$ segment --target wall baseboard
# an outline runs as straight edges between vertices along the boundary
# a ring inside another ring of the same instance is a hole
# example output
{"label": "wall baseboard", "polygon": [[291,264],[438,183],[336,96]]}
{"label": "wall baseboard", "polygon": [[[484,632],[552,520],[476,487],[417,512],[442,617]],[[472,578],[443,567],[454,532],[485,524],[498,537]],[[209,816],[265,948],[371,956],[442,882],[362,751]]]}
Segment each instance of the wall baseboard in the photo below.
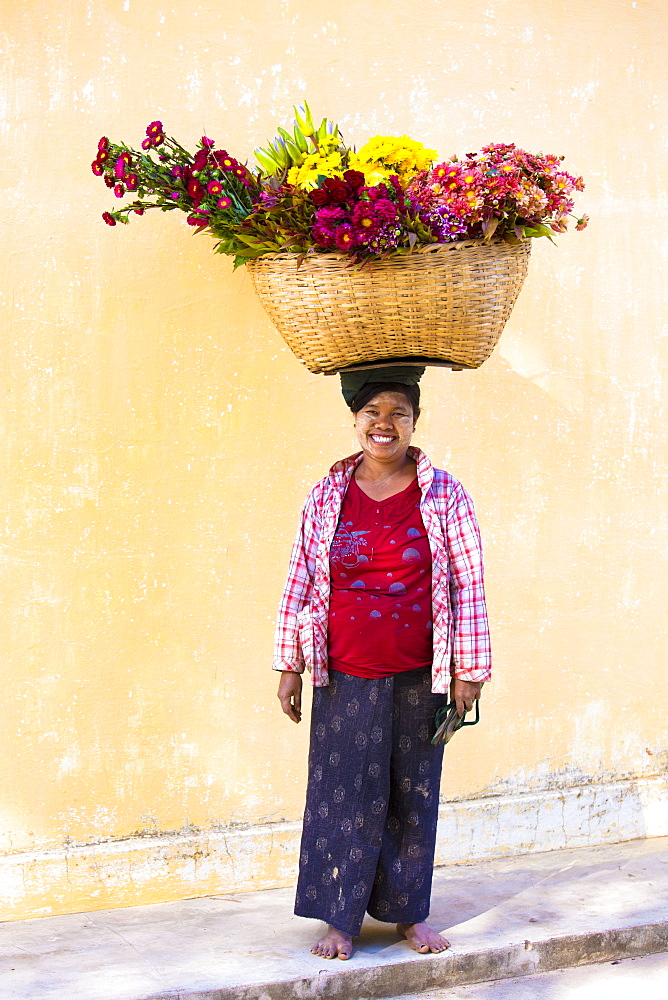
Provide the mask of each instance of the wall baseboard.
{"label": "wall baseboard", "polygon": [[[282,823],[242,828],[132,839],[4,856],[0,861],[1,920],[11,920],[156,903],[186,898],[228,894],[288,886],[295,881],[300,831],[299,823]],[[441,865],[554,850],[594,846],[668,834],[668,776],[661,776],[591,784],[450,802],[441,805],[435,864]]]}

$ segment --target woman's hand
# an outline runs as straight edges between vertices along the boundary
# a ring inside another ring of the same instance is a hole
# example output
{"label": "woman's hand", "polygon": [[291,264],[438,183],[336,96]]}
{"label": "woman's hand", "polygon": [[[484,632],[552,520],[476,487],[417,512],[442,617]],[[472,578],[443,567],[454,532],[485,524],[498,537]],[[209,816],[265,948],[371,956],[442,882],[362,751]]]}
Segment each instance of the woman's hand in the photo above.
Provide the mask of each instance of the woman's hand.
{"label": "woman's hand", "polygon": [[299,723],[301,719],[301,704],[302,682],[301,674],[289,671],[283,671],[279,682],[278,695],[283,712],[296,723]]}
{"label": "woman's hand", "polygon": [[479,700],[481,695],[482,682],[470,682],[454,677],[453,676],[450,687],[450,701],[455,701],[458,715],[461,717],[464,713],[472,710],[474,701]]}

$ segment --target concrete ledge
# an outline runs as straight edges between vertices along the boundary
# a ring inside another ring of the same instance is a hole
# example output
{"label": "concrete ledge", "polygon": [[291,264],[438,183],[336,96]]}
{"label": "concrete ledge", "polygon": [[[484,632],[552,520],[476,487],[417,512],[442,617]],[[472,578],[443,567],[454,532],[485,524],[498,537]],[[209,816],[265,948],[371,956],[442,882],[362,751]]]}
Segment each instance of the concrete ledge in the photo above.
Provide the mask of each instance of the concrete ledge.
{"label": "concrete ledge", "polygon": [[0,996],[23,1000],[318,1000],[358,1000],[424,993],[428,990],[520,976],[668,950],[668,837],[573,851],[561,851],[443,867],[435,871],[431,922],[449,938],[452,950],[438,956],[423,956],[411,951],[392,926],[367,918],[350,962],[326,961],[310,954],[310,944],[321,933],[322,925],[292,915],[293,890],[274,890],[0,924]]}
{"label": "concrete ledge", "polygon": [[[285,982],[256,984],[206,992],[180,992],[177,1000],[351,1000],[378,1000],[400,994],[421,996],[425,991],[518,977],[629,957],[637,957],[668,951],[668,922],[567,936],[534,943],[530,941],[485,951],[427,957],[421,960],[370,969],[336,968],[331,974],[328,970],[308,980],[303,978]],[[163,1000],[163,997],[152,997],[145,1000]]]}
{"label": "concrete ledge", "polygon": [[[283,823],[231,830],[148,837],[8,856],[0,862],[0,883],[3,899],[1,919],[9,920],[162,902],[216,894],[244,892],[292,885],[295,878],[300,832],[299,823]],[[668,835],[668,775],[640,779],[582,785],[444,803],[440,810],[436,865],[606,844]]]}

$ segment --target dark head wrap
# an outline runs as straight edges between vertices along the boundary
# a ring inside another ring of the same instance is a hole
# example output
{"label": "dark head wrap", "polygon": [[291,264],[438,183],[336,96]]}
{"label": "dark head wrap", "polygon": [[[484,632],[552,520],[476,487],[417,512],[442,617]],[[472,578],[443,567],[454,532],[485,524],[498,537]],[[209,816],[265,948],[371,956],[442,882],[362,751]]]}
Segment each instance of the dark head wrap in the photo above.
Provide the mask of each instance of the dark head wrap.
{"label": "dark head wrap", "polygon": [[346,402],[350,406],[360,389],[368,383],[397,383],[407,385],[417,385],[425,370],[424,366],[392,366],[349,372],[340,373],[342,393]]}

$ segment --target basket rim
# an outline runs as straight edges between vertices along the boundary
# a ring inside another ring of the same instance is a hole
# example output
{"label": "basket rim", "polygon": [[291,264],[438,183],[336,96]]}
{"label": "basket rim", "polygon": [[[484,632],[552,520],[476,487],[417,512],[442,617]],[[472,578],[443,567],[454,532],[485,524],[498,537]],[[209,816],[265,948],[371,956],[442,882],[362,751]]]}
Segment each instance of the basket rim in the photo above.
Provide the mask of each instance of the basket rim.
{"label": "basket rim", "polygon": [[382,257],[370,257],[359,263],[352,256],[336,251],[323,251],[311,249],[304,252],[285,250],[264,254],[257,258],[246,261],[246,268],[266,262],[297,260],[301,258],[301,266],[309,260],[324,259],[347,261],[352,266],[364,267],[368,264],[375,266],[398,261],[409,261],[414,255],[423,255],[443,250],[457,250],[469,247],[494,246],[506,245],[510,251],[531,243],[531,237],[526,237],[513,244],[509,243],[501,237],[492,237],[488,239],[479,237],[442,243],[420,244],[411,249],[404,250]]}

